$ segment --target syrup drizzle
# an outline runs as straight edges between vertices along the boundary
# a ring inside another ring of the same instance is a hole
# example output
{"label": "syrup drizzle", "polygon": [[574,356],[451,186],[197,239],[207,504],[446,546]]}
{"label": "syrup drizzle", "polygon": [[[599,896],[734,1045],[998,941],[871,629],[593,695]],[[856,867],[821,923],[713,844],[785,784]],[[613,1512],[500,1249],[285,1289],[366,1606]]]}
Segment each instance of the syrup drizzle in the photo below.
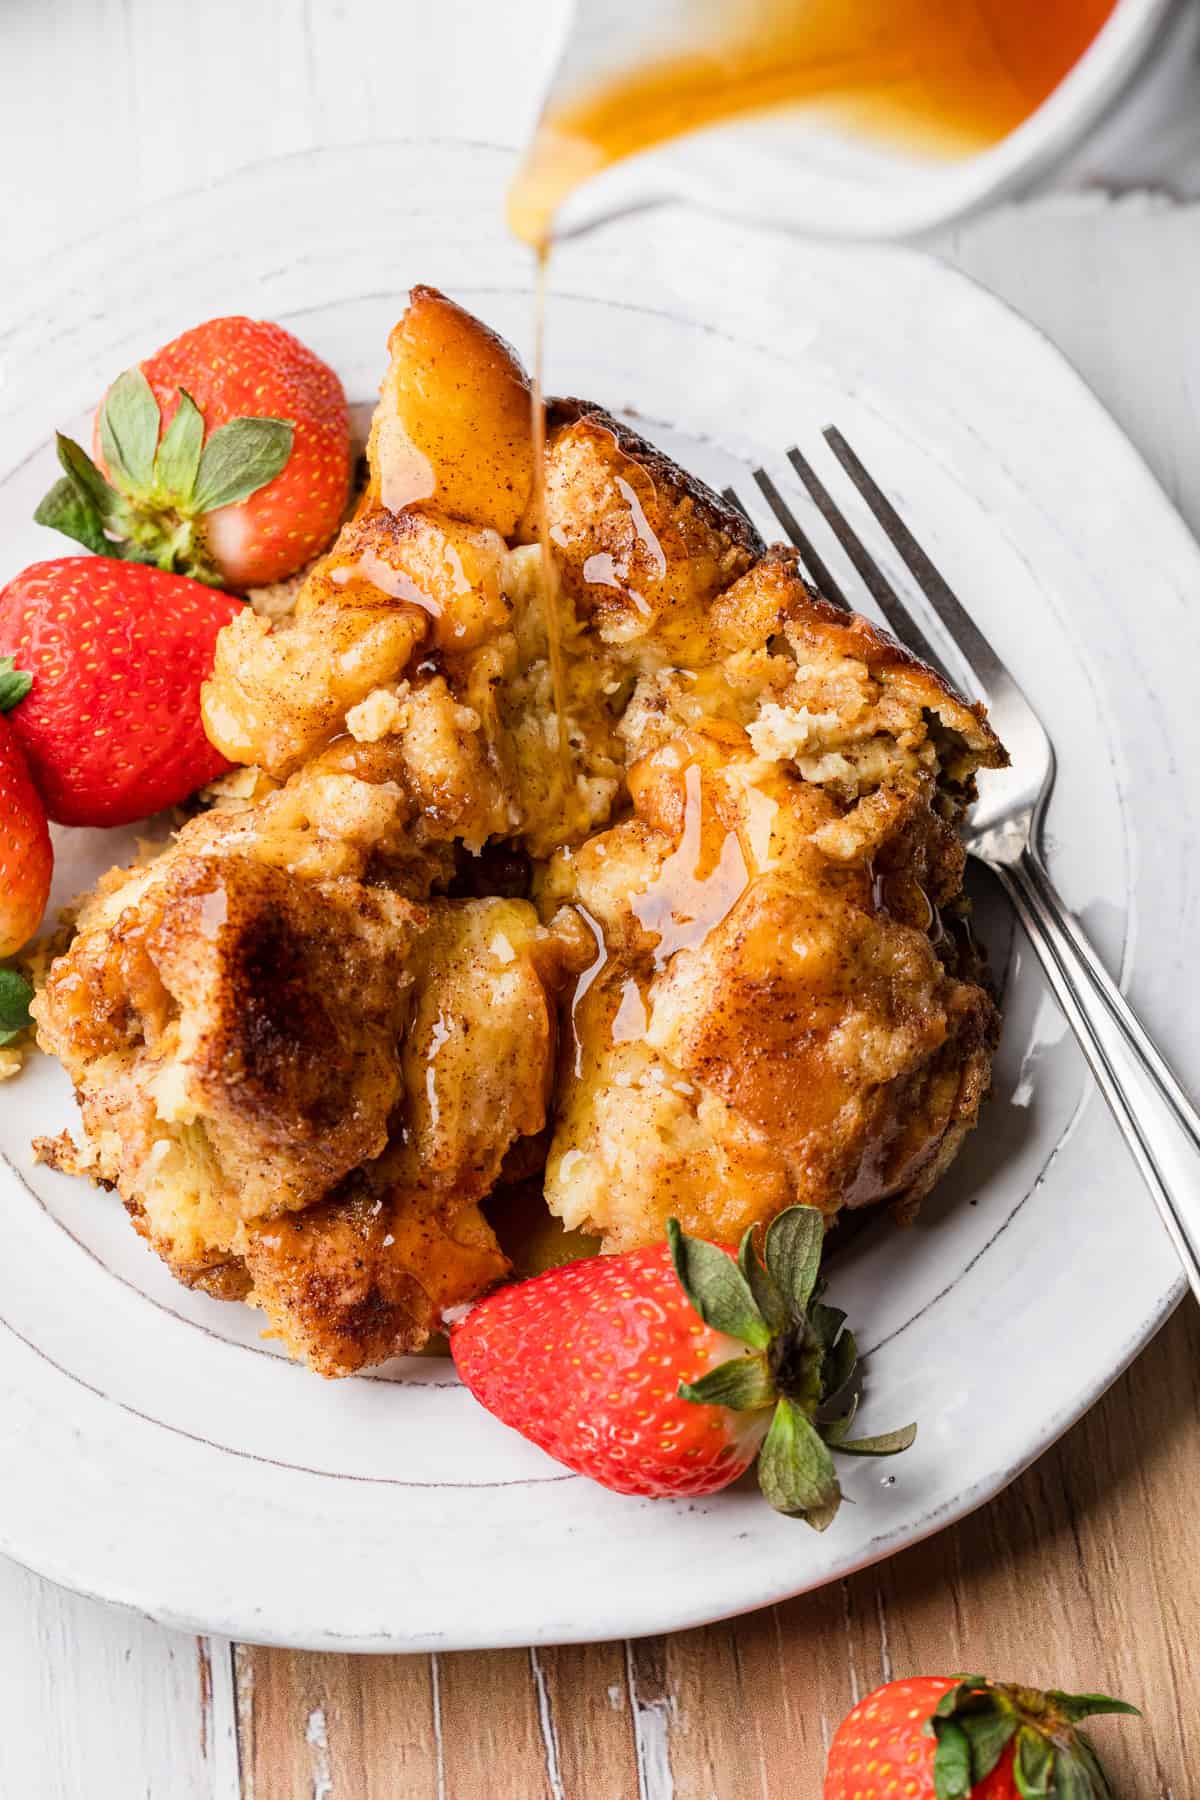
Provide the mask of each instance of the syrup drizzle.
{"label": "syrup drizzle", "polygon": [[537,246],[537,258],[534,365],[531,402],[534,463],[534,510],[542,563],[542,596],[557,732],[556,792],[554,801],[569,825],[574,784],[566,707],[565,670],[561,637],[560,578],[551,540],[545,470],[546,444],[546,417],[544,387],[545,328],[549,245],[548,239]]}
{"label": "syrup drizzle", "polygon": [[[442,617],[442,608],[439,602],[425,591],[406,571],[394,567],[368,547],[347,561],[339,563],[330,570],[328,579],[341,588],[351,588],[361,583],[390,597],[416,606],[434,618]],[[461,563],[452,546],[447,546],[448,560],[452,555],[456,592],[462,594],[470,591]]]}
{"label": "syrup drizzle", "polygon": [[649,1025],[648,995],[651,979],[663,970],[677,951],[699,947],[731,913],[757,873],[772,866],[770,835],[777,804],[767,796],[749,789],[758,805],[751,805],[745,844],[740,830],[728,830],[713,807],[705,803],[702,768],[691,762],[684,771],[684,818],[680,839],[644,890],[630,897],[630,909],[653,943],[648,950],[653,974],[631,970],[630,959],[610,949],[601,923],[577,902],[576,907],[592,935],[596,954],[577,979],[570,1010],[573,1070],[577,1080],[583,1074],[585,1018],[594,1022],[608,1012],[607,1045],[644,1041]]}
{"label": "syrup drizzle", "polygon": [[739,836],[705,816],[701,768],[692,763],[685,771],[685,803],[683,832],[677,848],[668,855],[653,882],[644,892],[631,898],[630,906],[641,927],[657,939],[652,953],[655,970],[659,972],[678,950],[698,947],[727,916],[750,883],[750,870]]}
{"label": "syrup drizzle", "polygon": [[579,1013],[591,988],[611,965],[603,928],[582,904],[577,903],[576,909],[594,938],[595,955],[592,961],[578,977],[572,999],[570,1013],[573,1048],[573,1071],[576,1079],[581,1079],[583,1070],[583,1034],[580,1028]]}

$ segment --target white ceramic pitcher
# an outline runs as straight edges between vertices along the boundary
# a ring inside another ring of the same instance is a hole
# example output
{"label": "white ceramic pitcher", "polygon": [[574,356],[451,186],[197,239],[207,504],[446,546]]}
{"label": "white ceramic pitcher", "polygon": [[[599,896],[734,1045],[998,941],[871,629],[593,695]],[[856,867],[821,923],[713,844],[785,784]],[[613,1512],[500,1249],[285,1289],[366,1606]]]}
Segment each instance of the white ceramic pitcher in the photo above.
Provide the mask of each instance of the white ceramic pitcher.
{"label": "white ceramic pitcher", "polygon": [[[616,213],[679,197],[714,209],[821,236],[860,238],[915,237],[1009,195],[1058,186],[1156,187],[1184,197],[1200,197],[1200,0],[1119,0],[1111,16],[1082,58],[1039,109],[1000,143],[978,153],[951,158],[888,145],[799,107],[746,117],[681,138],[612,166],[578,188],[558,213],[556,235],[567,236]],[[696,0],[576,0],[569,17],[547,104],[683,44]]]}

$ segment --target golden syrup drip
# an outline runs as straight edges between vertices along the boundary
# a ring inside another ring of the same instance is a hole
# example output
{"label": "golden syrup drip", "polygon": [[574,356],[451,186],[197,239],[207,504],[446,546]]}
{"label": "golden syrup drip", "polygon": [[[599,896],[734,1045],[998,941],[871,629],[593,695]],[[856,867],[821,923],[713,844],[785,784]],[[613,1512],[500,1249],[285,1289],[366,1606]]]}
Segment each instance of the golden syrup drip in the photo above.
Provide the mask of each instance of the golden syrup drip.
{"label": "golden syrup drip", "polygon": [[585,1021],[594,1028],[605,1014],[608,1020],[605,1047],[644,1041],[649,1025],[649,989],[654,976],[663,970],[677,951],[698,947],[729,916],[756,874],[773,866],[770,838],[777,802],[755,789],[747,790],[748,818],[743,829],[728,829],[714,807],[705,803],[702,769],[693,762],[684,768],[684,820],[678,845],[665,859],[647,888],[629,898],[630,911],[653,942],[647,949],[652,973],[647,973],[645,954],[630,957],[610,949],[602,924],[577,902],[576,908],[594,939],[595,955],[577,979],[570,1007],[571,1065],[576,1080],[583,1077]]}
{"label": "golden syrup drip", "polygon": [[[329,579],[336,586],[348,591],[347,598],[353,598],[356,590],[363,587],[415,606],[436,619],[442,616],[442,606],[404,570],[395,568],[369,547],[344,561],[337,562],[329,571]],[[461,562],[451,545],[447,549],[456,561],[451,566],[455,575],[457,593],[463,594],[471,591],[462,569]]]}
{"label": "golden syrup drip", "polygon": [[553,103],[546,111],[509,192],[508,215],[513,231],[531,245],[544,245],[561,202],[588,178],[632,154],[747,113],[788,105],[821,105],[869,134],[898,138],[950,154],[978,151],[1002,140],[1038,108],[1081,57],[1112,12],[1116,0],[853,0],[693,0],[694,28],[686,46]]}
{"label": "golden syrup drip", "polygon": [[546,448],[546,422],[544,384],[544,362],[549,245],[538,246],[535,300],[535,346],[532,391],[532,428],[534,463],[534,511],[542,562],[542,594],[557,732],[557,770],[555,806],[560,810],[569,831],[574,810],[574,782],[567,721],[565,673],[561,634],[560,601],[561,583],[550,534],[545,468]]}
{"label": "golden syrup drip", "polygon": [[583,1071],[583,1036],[580,1026],[579,1014],[591,988],[612,967],[603,928],[582,905],[577,904],[576,909],[592,934],[595,945],[595,957],[577,978],[570,1008],[570,1020],[573,1049],[573,1072],[576,1079],[581,1079]]}
{"label": "golden syrup drip", "polygon": [[738,833],[725,830],[717,818],[705,815],[702,770],[694,763],[686,769],[684,827],[678,847],[667,857],[649,889],[631,898],[630,907],[642,928],[657,938],[652,957],[657,972],[678,950],[698,947],[727,916],[743,894],[752,876]]}

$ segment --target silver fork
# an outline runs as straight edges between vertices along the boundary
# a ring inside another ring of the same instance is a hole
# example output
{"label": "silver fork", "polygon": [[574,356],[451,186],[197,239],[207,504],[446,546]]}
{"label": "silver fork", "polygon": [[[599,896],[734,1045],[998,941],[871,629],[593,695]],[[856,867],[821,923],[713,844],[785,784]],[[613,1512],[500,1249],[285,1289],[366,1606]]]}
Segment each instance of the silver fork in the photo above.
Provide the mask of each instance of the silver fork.
{"label": "silver fork", "polygon": [[[831,426],[823,433],[828,446],[908,568],[986,698],[991,723],[1011,755],[1008,769],[987,772],[964,834],[968,851],[994,871],[1007,893],[1159,1209],[1195,1295],[1200,1299],[1200,1115],[1098,958],[1079,923],[1056,892],[1044,858],[1041,827],[1056,768],[1053,747],[1043,725],[1002,661],[841,433]],[[795,447],[786,452],[789,462],[896,636],[949,679],[946,667],[901,596],[870,553],[810,463]],[[835,603],[847,608],[848,601],[767,470],[753,471],[763,498],[798,551],[814,585]],[[746,513],[736,493],[726,489],[726,497]]]}

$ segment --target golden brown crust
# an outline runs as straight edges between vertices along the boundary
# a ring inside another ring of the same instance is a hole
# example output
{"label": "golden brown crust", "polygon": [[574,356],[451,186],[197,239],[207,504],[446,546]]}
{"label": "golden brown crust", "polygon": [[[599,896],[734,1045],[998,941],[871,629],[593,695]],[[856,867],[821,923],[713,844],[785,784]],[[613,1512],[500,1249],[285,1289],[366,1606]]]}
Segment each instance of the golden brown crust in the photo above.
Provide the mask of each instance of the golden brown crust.
{"label": "golden brown crust", "polygon": [[422,1347],[448,1307],[466,1301],[501,1278],[509,1266],[485,1221],[474,1207],[459,1210],[451,1225],[427,1196],[400,1194],[380,1196],[368,1186],[347,1198],[328,1201],[294,1218],[259,1223],[247,1235],[245,1262],[252,1302],[266,1313],[272,1330],[290,1352],[325,1377],[340,1377]]}
{"label": "golden brown crust", "polygon": [[415,286],[408,307],[389,337],[389,366],[383,382],[369,447],[372,476],[369,501],[395,512],[428,502],[442,511],[510,535],[526,505],[533,482],[533,450],[528,378],[509,344],[435,288]]}
{"label": "golden brown crust", "polygon": [[798,552],[789,545],[771,545],[744,581],[726,591],[713,610],[719,623],[749,613],[757,618],[760,633],[768,617],[773,619],[771,631],[787,628],[796,659],[802,661],[809,655],[861,662],[875,678],[899,681],[942,719],[945,727],[962,735],[974,767],[1005,767],[1009,757],[987,721],[986,709],[979,701],[969,706],[939,673],[918,658],[883,627],[858,614],[844,611],[820,595],[805,581]]}
{"label": "golden brown crust", "polygon": [[[244,613],[222,634],[202,705],[209,734],[231,759],[253,765],[240,792],[190,822],[156,864],[113,873],[84,904],[74,945],[54,965],[35,1007],[41,1041],[61,1057],[79,1090],[87,1142],[43,1142],[41,1155],[118,1187],[138,1230],[187,1285],[259,1306],[290,1353],[335,1376],[419,1347],[442,1313],[499,1278],[507,1267],[478,1203],[543,1169],[549,1208],[615,1250],[657,1239],[671,1214],[695,1233],[728,1239],[800,1199],[829,1215],[887,1197],[909,1212],[950,1161],[986,1094],[997,1019],[976,962],[955,937],[964,862],[958,830],[979,770],[1006,760],[986,718],[883,631],[814,595],[791,548],[765,548],[746,518],[603,409],[575,399],[550,403],[545,470],[550,531],[562,583],[550,602],[533,528],[529,385],[510,348],[435,290],[418,289],[392,337],[362,505],[284,608]],[[551,706],[549,603],[564,656],[565,767]]]}
{"label": "golden brown crust", "polygon": [[[681,470],[641,436],[597,406],[577,399],[554,400],[549,409],[546,479],[549,526],[562,580],[582,619],[592,624],[602,643],[653,649],[659,659],[686,653],[704,627],[705,616],[715,597],[748,570],[763,546],[752,524],[699,480]],[[517,532],[529,542],[536,535],[536,521],[528,514]]]}
{"label": "golden brown crust", "polygon": [[357,883],[297,883],[277,868],[237,856],[178,860],[162,890],[160,910],[146,937],[146,952],[176,1004],[194,1023],[188,1048],[189,1103],[206,1117],[209,1138],[224,1161],[225,1107],[235,1099],[237,1158],[247,1153],[293,1170],[297,1205],[318,1197],[349,1170],[378,1154],[387,1140],[387,1120],[402,1091],[396,1044],[404,1028],[411,998],[410,945],[424,925],[423,917],[390,896]]}
{"label": "golden brown crust", "polygon": [[573,1037],[560,1070],[558,1125],[548,1167],[547,1199],[569,1226],[602,1234],[609,1248],[629,1248],[661,1234],[670,1215],[690,1229],[731,1238],[789,1203],[811,1204],[828,1213],[925,1190],[974,1120],[987,1082],[996,1013],[983,988],[958,976],[930,936],[938,908],[957,895],[962,853],[952,829],[933,809],[935,776],[920,770],[896,788],[874,788],[848,807],[836,791],[706,730],[671,737],[630,773],[637,815],[590,843],[561,869],[555,899],[574,898],[603,934],[603,949],[572,1012]]}

